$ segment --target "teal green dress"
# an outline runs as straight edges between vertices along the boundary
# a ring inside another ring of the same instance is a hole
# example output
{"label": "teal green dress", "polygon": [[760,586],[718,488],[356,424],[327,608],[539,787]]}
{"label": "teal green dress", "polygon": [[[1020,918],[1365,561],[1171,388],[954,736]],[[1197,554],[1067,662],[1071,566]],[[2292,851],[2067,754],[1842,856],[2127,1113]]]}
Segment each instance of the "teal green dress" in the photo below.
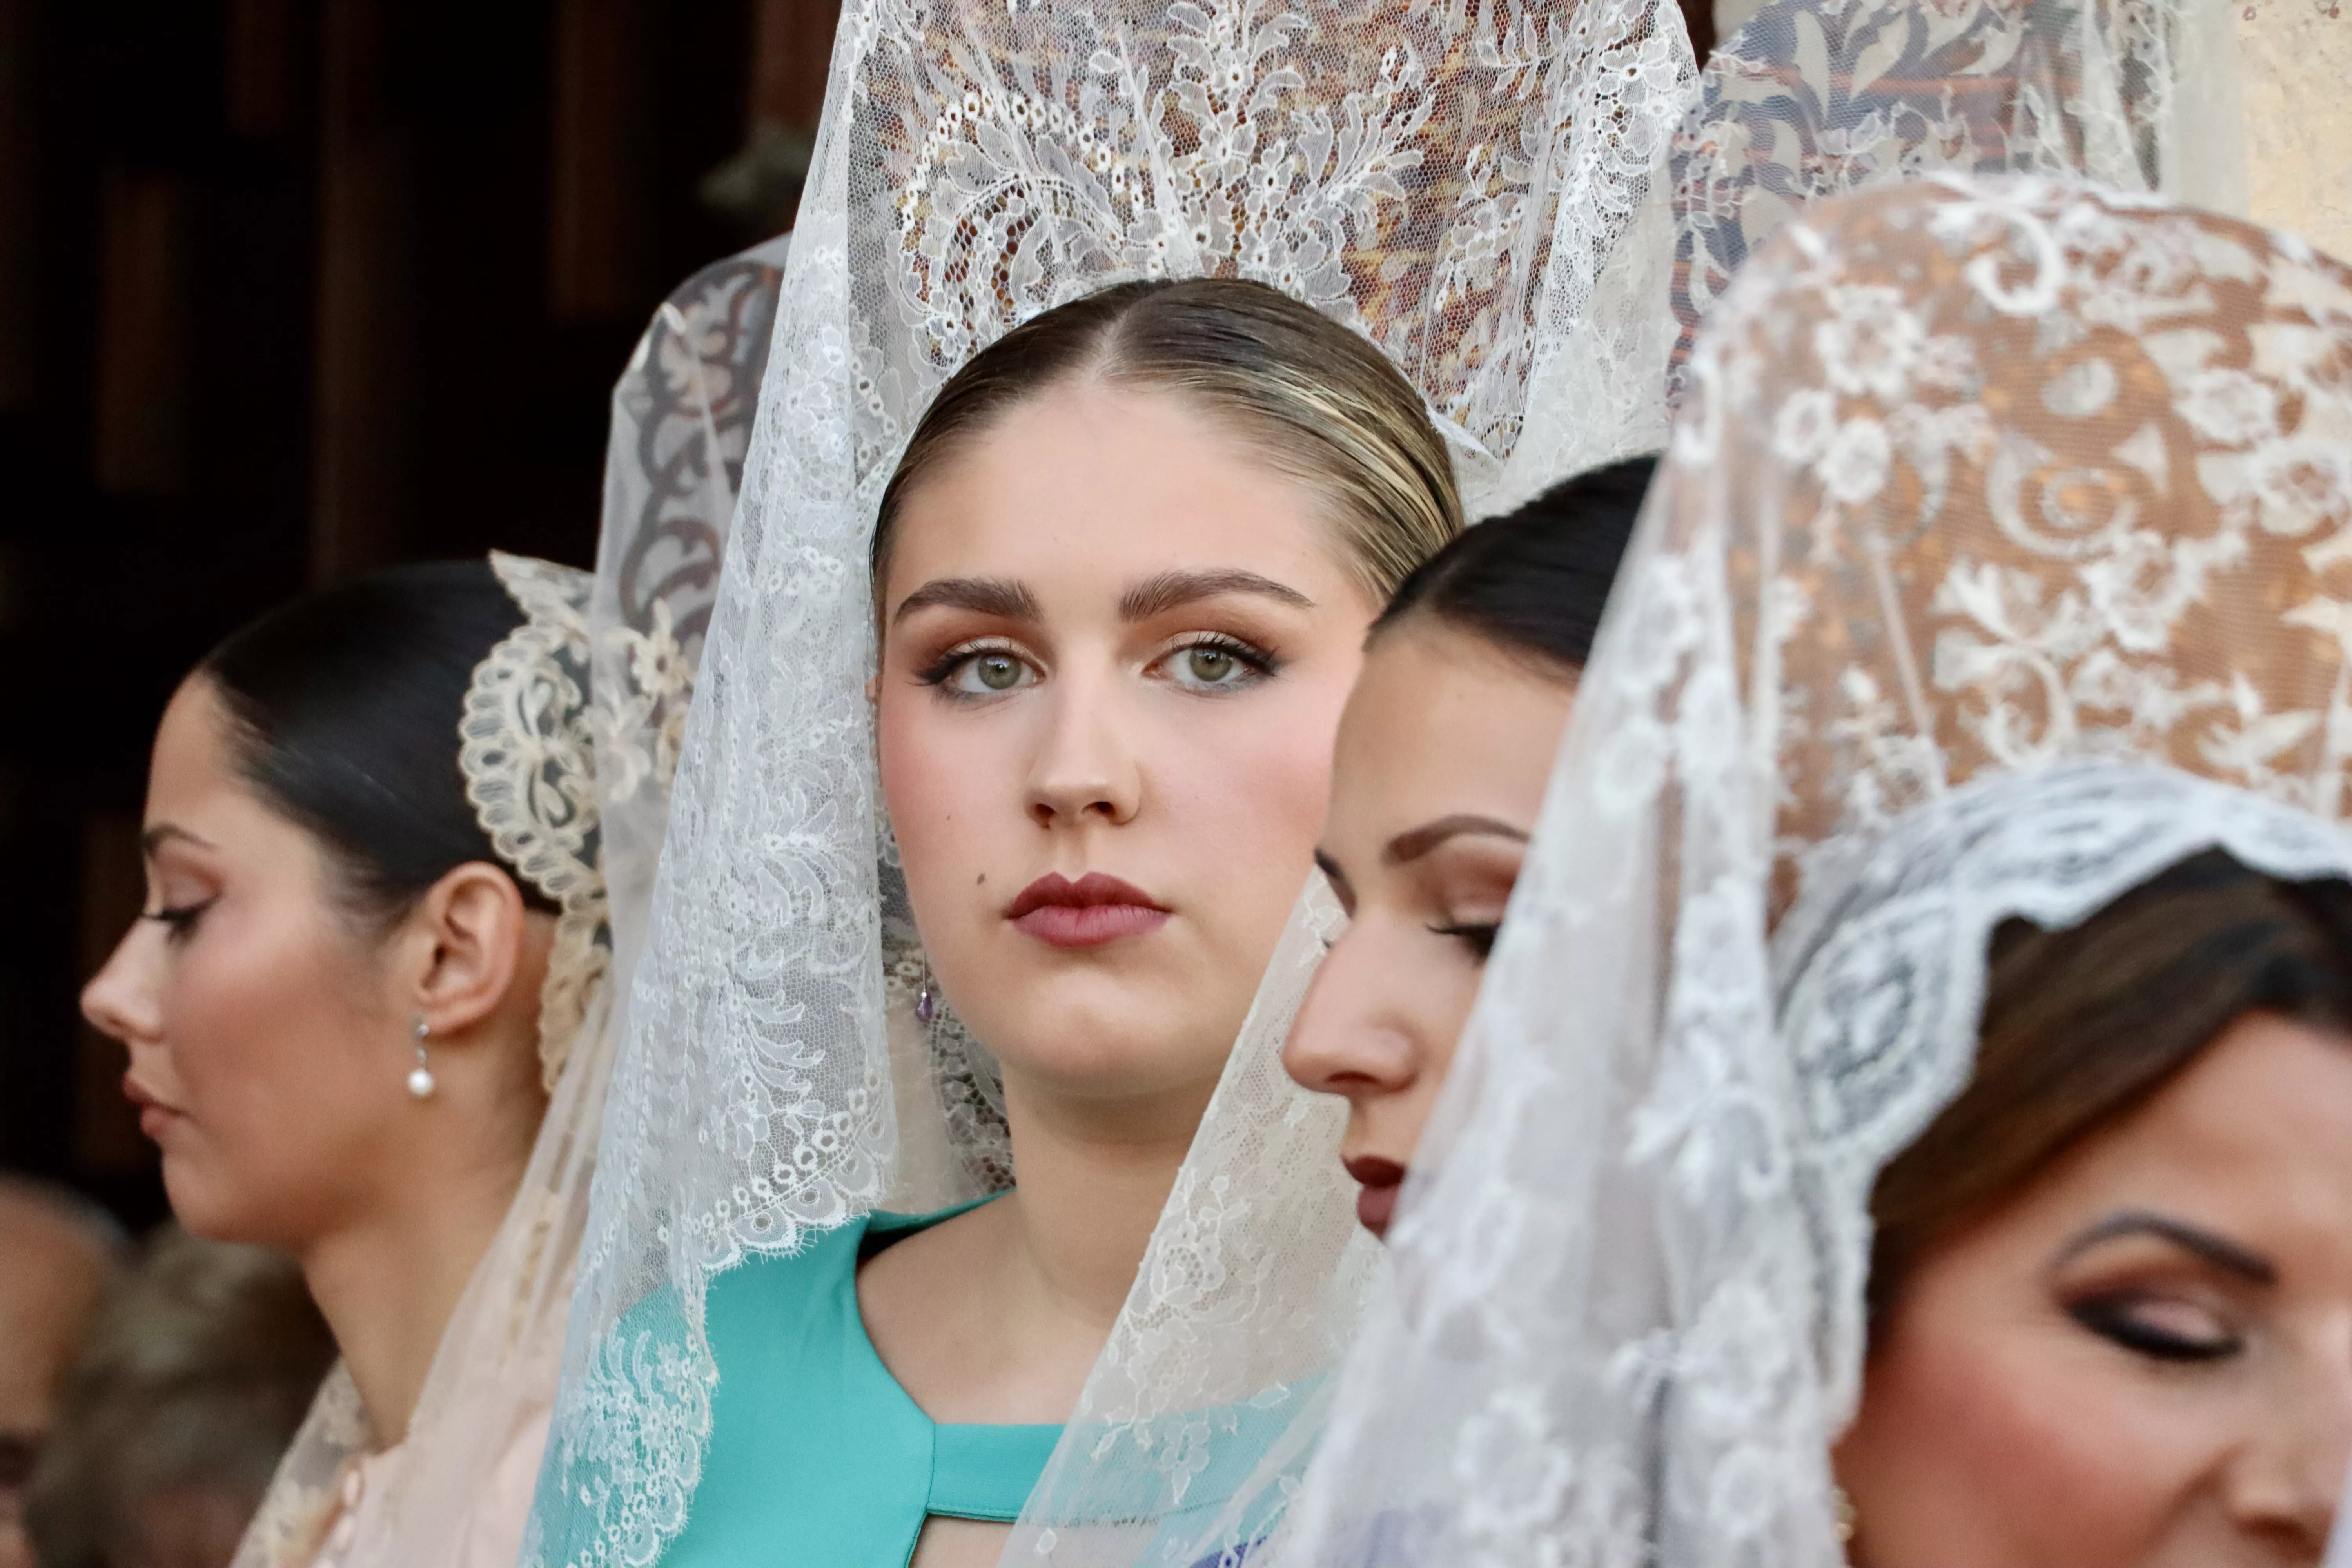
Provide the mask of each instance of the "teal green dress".
{"label": "teal green dress", "polygon": [[919,1218],[877,1213],[826,1232],[798,1255],[754,1258],[714,1279],[707,1300],[707,1330],[721,1375],[711,1404],[712,1434],[685,1528],[660,1560],[666,1568],[906,1568],[928,1516],[1007,1521],[1016,1520],[1062,1433],[1060,1425],[940,1425],[927,1416],[885,1367],[866,1331],[856,1298],[856,1265],[882,1248],[971,1205]]}

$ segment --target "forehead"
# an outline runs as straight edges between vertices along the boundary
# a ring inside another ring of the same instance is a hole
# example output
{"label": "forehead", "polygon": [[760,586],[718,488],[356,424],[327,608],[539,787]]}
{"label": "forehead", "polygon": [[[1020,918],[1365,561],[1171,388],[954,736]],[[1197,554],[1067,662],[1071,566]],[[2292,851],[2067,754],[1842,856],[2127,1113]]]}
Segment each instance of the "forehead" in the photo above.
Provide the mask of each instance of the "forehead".
{"label": "forehead", "polygon": [[244,792],[229,741],[229,719],[212,680],[198,674],[184,680],[169,703],[159,725],[151,761],[148,811],[151,818],[173,809],[192,806],[224,791]]}
{"label": "forehead", "polygon": [[1488,816],[1528,830],[1533,825],[1574,695],[1571,683],[1545,676],[1469,636],[1436,626],[1406,626],[1381,638],[1370,650],[1343,716],[1337,744],[1330,818],[1332,831],[1384,838],[1440,816],[1462,812]]}
{"label": "forehead", "polygon": [[1055,385],[1019,403],[949,452],[903,502],[892,544],[885,603],[892,604],[925,582],[946,576],[1019,578],[1052,609],[1055,592],[1115,587],[1160,572],[1242,567],[1299,588],[1320,604],[1348,578],[1320,499],[1307,484],[1280,471],[1253,447],[1172,393],[1120,387],[1087,377]]}
{"label": "forehead", "polygon": [[2053,1197],[2071,1194],[2085,1205],[2115,1203],[2163,1205],[2274,1251],[2281,1262],[2328,1260],[2352,1289],[2352,1233],[2342,1221],[2352,1210],[2352,1038],[2273,1014],[2253,1012],[2241,1017],[2144,1105],[2093,1137],[2059,1173]]}

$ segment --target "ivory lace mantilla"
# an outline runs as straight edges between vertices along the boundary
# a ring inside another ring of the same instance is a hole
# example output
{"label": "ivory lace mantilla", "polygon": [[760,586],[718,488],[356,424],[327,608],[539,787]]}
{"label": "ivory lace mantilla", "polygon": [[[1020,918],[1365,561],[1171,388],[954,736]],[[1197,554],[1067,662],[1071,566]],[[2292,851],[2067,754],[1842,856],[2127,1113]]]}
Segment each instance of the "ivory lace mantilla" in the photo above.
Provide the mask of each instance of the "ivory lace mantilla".
{"label": "ivory lace mantilla", "polygon": [[[685,742],[646,953],[635,978],[529,1562],[598,1568],[655,1560],[695,1497],[717,1379],[701,1316],[709,1279],[753,1251],[784,1251],[870,1207],[926,1208],[1004,1180],[986,1058],[943,1006],[919,1021],[906,1005],[923,971],[878,800],[866,683],[873,668],[867,548],[878,494],[934,390],[978,348],[1038,311],[1126,278],[1241,275],[1286,289],[1358,328],[1392,357],[1452,437],[1473,513],[1508,504],[1580,466],[1656,445],[1668,345],[1664,157],[1696,78],[1676,9],[1647,0],[1418,5],[1400,0],[1117,0],[1109,5],[854,0],[844,8],[808,191],[801,209],[739,512]],[[1106,1351],[1009,1550],[1022,1563],[1192,1562],[1277,1512],[1295,1468],[1229,1520],[1192,1519],[1212,1455],[1236,1433],[1235,1399],[1275,1401],[1303,1445],[1366,1265],[1331,1150],[1332,1114],[1290,1088],[1273,1055],[1318,951],[1313,898],[1295,916]]]}
{"label": "ivory lace mantilla", "polygon": [[1990,931],[2011,914],[2066,925],[2175,861],[2214,846],[2282,878],[2352,875],[2345,815],[2352,726],[2352,273],[2288,235],[2075,184],[1937,178],[1813,207],[1748,261],[1698,342],[1691,387],[1590,667],[1486,981],[1391,1233],[1395,1268],[1339,1380],[1326,1440],[1271,1562],[1461,1564],[1838,1563],[1828,1455],[1860,1388],[1871,1184],[1969,1077]]}

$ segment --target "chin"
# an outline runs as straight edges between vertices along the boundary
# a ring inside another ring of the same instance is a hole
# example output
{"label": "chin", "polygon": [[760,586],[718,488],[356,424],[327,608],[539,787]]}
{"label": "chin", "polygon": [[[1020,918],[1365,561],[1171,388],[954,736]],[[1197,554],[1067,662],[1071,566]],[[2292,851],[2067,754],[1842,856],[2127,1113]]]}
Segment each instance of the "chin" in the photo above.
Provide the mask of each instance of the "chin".
{"label": "chin", "polygon": [[1092,1100],[1145,1100],[1168,1095],[1191,1095],[1214,1086],[1231,1051],[1233,1030],[1215,1037],[1171,1026],[1169,1013],[1138,1009],[1131,995],[1117,1009],[1076,1005],[1024,1006],[1016,1016],[1003,1020],[1002,1037],[1012,1043],[1008,1048],[992,1048],[1007,1071],[1056,1095]]}
{"label": "chin", "polygon": [[225,1180],[218,1169],[181,1155],[165,1154],[162,1174],[173,1218],[183,1230],[204,1240],[270,1246],[286,1250],[294,1249],[284,1225],[273,1223],[269,1205],[254,1201],[251,1192],[239,1189],[249,1184]]}
{"label": "chin", "polygon": [[182,1229],[202,1239],[221,1242],[245,1242],[256,1239],[251,1227],[240,1222],[244,1206],[227,1199],[215,1184],[205,1180],[201,1173],[188,1170],[188,1161],[167,1154],[163,1161],[163,1180],[173,1218]]}

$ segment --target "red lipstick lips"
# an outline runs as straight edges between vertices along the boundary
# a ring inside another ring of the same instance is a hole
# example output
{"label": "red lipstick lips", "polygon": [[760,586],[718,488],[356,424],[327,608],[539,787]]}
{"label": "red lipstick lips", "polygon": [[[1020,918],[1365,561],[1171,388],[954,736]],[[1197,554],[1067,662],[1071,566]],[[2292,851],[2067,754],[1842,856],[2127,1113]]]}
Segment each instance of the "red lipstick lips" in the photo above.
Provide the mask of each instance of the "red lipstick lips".
{"label": "red lipstick lips", "polygon": [[1389,1160],[1374,1156],[1360,1156],[1342,1162],[1349,1175],[1361,1184],[1357,1205],[1360,1223],[1376,1237],[1383,1237],[1391,1221],[1407,1168]]}
{"label": "red lipstick lips", "polygon": [[1090,873],[1075,882],[1051,873],[1031,883],[1006,907],[1005,917],[1026,933],[1056,947],[1071,949],[1091,948],[1157,929],[1170,913],[1139,889],[1118,879],[1100,873]]}

